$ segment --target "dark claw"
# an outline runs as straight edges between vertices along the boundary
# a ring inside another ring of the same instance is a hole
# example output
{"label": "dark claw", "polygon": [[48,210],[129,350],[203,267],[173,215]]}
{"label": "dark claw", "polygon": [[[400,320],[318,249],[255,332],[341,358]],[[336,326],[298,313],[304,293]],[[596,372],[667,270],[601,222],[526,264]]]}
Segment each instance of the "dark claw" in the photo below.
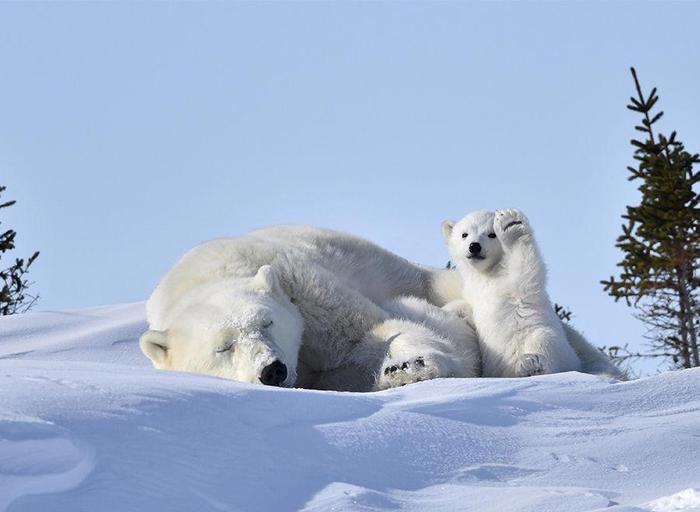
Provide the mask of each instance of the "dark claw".
{"label": "dark claw", "polygon": [[512,221],[503,228],[503,230],[504,232],[514,225],[518,225],[522,224],[522,221]]}
{"label": "dark claw", "polygon": [[400,370],[408,370],[412,364],[417,368],[425,367],[426,365],[423,357],[417,357],[412,363],[407,361],[402,363],[399,365],[393,365],[389,367],[386,367],[384,371],[384,375],[388,375],[393,374]]}
{"label": "dark claw", "polygon": [[396,373],[394,372],[398,371],[399,367],[395,365],[392,365],[392,366],[385,368],[384,373],[385,375],[389,375],[391,373]]}

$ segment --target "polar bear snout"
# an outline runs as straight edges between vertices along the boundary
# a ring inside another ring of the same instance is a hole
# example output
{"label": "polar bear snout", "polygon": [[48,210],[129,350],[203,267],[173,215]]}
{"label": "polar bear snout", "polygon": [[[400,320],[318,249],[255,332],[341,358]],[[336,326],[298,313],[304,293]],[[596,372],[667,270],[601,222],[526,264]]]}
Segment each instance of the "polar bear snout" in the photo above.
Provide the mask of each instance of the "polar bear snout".
{"label": "polar bear snout", "polygon": [[487,258],[485,257],[482,245],[478,242],[471,242],[468,247],[468,253],[466,257],[469,260],[484,260]]}
{"label": "polar bear snout", "polygon": [[263,368],[259,379],[264,385],[273,386],[281,386],[286,380],[288,373],[287,366],[278,360],[276,360]]}

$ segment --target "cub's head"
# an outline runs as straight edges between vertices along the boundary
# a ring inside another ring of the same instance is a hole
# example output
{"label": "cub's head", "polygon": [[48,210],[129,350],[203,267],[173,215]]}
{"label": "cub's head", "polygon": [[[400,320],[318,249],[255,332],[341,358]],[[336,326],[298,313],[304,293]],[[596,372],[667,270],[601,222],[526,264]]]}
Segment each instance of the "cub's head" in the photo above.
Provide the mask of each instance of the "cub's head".
{"label": "cub's head", "polygon": [[195,288],[172,309],[165,321],[168,330],[148,330],[140,339],[140,347],[157,368],[208,374],[244,382],[290,387],[295,383],[298,356],[303,330],[303,321],[299,311],[281,287],[275,270],[267,265],[260,268],[255,277],[225,279],[215,283],[208,283]]}
{"label": "cub's head", "polygon": [[492,271],[501,260],[503,256],[503,247],[494,230],[495,212],[486,210],[482,210],[469,214],[459,221],[443,221],[442,229],[452,261],[456,264],[460,272],[469,271],[476,271],[484,273]]}

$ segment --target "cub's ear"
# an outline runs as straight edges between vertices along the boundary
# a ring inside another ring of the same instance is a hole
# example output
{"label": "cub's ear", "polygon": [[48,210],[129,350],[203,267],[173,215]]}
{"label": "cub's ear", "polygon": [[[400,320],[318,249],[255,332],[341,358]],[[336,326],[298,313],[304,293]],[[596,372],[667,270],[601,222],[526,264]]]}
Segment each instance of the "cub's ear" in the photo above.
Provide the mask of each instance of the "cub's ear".
{"label": "cub's ear", "polygon": [[265,265],[260,267],[253,279],[253,285],[255,289],[265,292],[277,292],[281,291],[278,276],[276,271],[271,265]]}
{"label": "cub's ear", "polygon": [[455,221],[449,220],[445,220],[442,224],[442,233],[445,240],[449,240],[455,225]]}
{"label": "cub's ear", "polygon": [[143,352],[157,367],[164,365],[167,360],[168,344],[167,337],[167,333],[164,331],[149,330],[140,337],[140,347]]}

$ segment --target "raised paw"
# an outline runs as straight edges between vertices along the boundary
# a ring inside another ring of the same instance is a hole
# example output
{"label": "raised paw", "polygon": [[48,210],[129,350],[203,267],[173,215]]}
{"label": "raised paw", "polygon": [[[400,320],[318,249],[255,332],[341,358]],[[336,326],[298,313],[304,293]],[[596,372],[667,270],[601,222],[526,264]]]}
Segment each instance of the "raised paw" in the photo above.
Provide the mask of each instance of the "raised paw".
{"label": "raised paw", "polygon": [[506,242],[513,242],[530,231],[528,222],[526,217],[519,209],[500,209],[495,211],[494,230],[499,239]]}
{"label": "raised paw", "polygon": [[525,377],[546,374],[544,359],[541,355],[532,353],[522,354],[519,362],[518,375]]}

